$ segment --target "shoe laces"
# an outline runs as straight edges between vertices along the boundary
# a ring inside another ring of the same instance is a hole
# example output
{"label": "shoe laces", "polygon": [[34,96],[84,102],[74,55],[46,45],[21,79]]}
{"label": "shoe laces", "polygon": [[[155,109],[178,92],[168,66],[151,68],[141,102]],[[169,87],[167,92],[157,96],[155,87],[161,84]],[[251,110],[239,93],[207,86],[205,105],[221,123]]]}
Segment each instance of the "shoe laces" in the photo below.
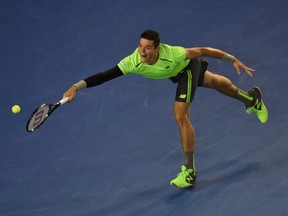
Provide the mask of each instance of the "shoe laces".
{"label": "shoe laces", "polygon": [[177,178],[186,179],[188,176],[192,178],[193,179],[192,175],[193,171],[193,169],[189,169],[191,170],[191,174],[189,171],[186,167],[183,167],[182,169],[182,173],[181,171],[177,176]]}

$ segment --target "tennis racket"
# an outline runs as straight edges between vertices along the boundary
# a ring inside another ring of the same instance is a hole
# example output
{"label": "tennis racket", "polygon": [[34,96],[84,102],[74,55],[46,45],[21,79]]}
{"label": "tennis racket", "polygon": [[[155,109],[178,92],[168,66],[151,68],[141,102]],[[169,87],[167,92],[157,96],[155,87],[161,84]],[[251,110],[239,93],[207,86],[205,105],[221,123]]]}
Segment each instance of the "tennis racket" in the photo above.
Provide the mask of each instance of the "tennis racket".
{"label": "tennis racket", "polygon": [[43,104],[34,110],[34,111],[30,116],[27,122],[26,129],[28,132],[32,132],[34,131],[41,126],[54,111],[60,106],[66,103],[69,99],[68,97],[67,97],[53,104]]}

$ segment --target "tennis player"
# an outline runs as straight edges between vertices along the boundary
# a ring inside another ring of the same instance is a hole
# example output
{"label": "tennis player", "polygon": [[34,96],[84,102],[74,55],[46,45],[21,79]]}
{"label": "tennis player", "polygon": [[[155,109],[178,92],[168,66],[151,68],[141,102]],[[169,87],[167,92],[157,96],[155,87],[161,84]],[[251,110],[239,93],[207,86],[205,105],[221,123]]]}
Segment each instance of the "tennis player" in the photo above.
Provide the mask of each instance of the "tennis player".
{"label": "tennis player", "polygon": [[241,101],[244,105],[246,112],[250,114],[254,112],[262,123],[266,122],[268,118],[268,112],[263,102],[261,93],[259,87],[254,87],[248,91],[241,90],[237,87],[227,78],[207,70],[208,62],[200,57],[209,57],[231,62],[239,75],[243,69],[248,76],[252,77],[252,74],[255,70],[246,66],[239,60],[232,55],[215,48],[205,47],[186,48],[179,46],[171,46],[167,44],[160,43],[160,38],[158,32],[151,30],[146,30],[141,35],[138,47],[132,54],[124,58],[114,67],[101,73],[96,74],[78,82],[64,93],[63,98],[68,97],[71,102],[79,90],[96,86],[115,78],[131,73],[154,79],[170,79],[173,83],[177,84],[174,106],[174,114],[176,122],[179,128],[184,158],[184,164],[181,168],[181,172],[169,183],[180,188],[185,188],[194,186],[196,182],[196,170],[194,160],[195,132],[190,120],[190,106],[196,90],[198,86],[214,89],[223,94]]}

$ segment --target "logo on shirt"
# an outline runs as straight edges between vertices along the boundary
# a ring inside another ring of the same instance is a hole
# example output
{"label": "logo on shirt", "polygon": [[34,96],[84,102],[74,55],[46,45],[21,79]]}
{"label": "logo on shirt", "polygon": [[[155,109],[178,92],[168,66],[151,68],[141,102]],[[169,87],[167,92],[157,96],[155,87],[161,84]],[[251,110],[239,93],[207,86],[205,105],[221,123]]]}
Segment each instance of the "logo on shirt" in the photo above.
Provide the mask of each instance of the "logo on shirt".
{"label": "logo on shirt", "polygon": [[122,61],[120,61],[120,63],[122,66],[126,66],[126,64]]}

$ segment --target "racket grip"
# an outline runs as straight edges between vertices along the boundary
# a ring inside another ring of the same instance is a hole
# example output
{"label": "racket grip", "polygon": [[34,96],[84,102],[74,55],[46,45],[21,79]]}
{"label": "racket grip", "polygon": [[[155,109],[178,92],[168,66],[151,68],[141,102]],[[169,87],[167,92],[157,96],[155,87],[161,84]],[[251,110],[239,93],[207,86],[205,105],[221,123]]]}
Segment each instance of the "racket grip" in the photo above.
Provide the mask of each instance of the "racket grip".
{"label": "racket grip", "polygon": [[65,104],[67,101],[68,103],[69,97],[66,97],[64,98],[58,102],[62,105]]}

